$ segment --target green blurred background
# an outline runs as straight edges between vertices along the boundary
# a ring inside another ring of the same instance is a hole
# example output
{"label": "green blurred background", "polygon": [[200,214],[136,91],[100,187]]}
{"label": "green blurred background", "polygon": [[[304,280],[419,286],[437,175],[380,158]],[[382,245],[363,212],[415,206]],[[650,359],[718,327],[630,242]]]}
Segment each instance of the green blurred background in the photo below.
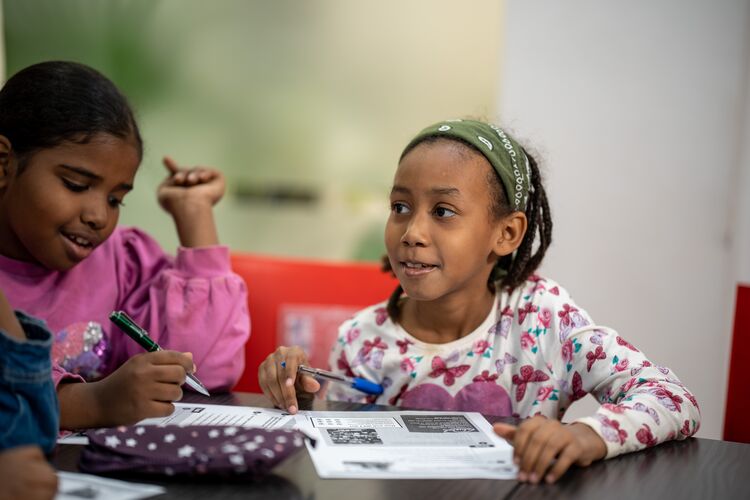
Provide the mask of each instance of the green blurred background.
{"label": "green blurred background", "polygon": [[229,192],[217,208],[220,237],[232,250],[340,260],[376,260],[383,252],[382,233],[388,213],[388,191],[400,151],[415,132],[438,119],[464,116],[495,117],[500,78],[502,2],[487,0],[457,2],[446,0],[386,0],[378,2],[335,0],[213,0],[3,0],[7,76],[28,65],[50,59],[74,60],[93,66],[111,78],[132,101],[147,148],[134,192],[128,196],[120,223],[145,228],[172,253],[178,241],[170,218],[158,208],[154,190],[165,174],[160,159],[167,153],[184,165],[213,165],[225,171]]}

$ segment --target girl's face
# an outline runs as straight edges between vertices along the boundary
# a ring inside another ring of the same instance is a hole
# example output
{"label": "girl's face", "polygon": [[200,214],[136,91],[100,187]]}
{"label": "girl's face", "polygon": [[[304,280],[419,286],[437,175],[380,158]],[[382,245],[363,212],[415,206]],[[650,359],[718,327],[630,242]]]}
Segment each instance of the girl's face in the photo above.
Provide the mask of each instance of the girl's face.
{"label": "girl's face", "polygon": [[487,280],[497,258],[502,238],[502,225],[490,215],[490,191],[487,179],[492,167],[482,156],[458,144],[448,141],[420,144],[403,158],[396,172],[391,193],[391,213],[386,226],[385,241],[390,263],[402,287],[409,297],[421,301],[430,301],[463,293],[470,300],[488,293]]}
{"label": "girl's face", "polygon": [[22,172],[18,173],[18,162],[7,139],[0,140],[0,156],[2,160],[0,176],[0,254],[13,259],[36,263],[53,270],[67,270],[89,256],[94,249],[111,235],[118,221],[120,206],[126,194],[131,190],[140,160],[138,151],[132,142],[101,133],[85,144],[66,142],[32,154]]}

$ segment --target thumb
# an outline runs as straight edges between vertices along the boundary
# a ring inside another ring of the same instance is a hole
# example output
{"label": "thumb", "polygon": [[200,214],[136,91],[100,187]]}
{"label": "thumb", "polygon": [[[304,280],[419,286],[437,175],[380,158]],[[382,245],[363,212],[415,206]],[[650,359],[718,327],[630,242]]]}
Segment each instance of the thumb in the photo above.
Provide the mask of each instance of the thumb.
{"label": "thumb", "polygon": [[501,437],[511,442],[514,440],[516,432],[517,427],[509,424],[499,423],[495,423],[493,426],[493,430]]}
{"label": "thumb", "polygon": [[173,175],[179,171],[179,167],[175,161],[170,157],[166,155],[163,159],[163,163],[165,167],[169,170],[170,174]]}
{"label": "thumb", "polygon": [[316,393],[320,388],[320,384],[315,378],[305,375],[300,378],[300,382],[304,391],[310,393]]}

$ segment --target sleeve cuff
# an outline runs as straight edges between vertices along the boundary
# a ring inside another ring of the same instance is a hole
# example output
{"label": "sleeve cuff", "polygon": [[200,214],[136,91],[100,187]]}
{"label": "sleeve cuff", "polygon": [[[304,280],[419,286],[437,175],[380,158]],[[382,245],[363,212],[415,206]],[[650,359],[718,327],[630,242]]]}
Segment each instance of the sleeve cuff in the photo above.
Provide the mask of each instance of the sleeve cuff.
{"label": "sleeve cuff", "polygon": [[229,247],[222,245],[216,245],[214,246],[190,248],[184,247],[179,247],[177,253],[175,266],[178,270],[194,277],[207,278],[224,275],[231,273],[231,265],[229,251]]}
{"label": "sleeve cuff", "polygon": [[618,443],[607,440],[601,431],[602,425],[595,417],[581,417],[570,423],[580,423],[588,426],[600,437],[605,444],[607,451],[606,455],[603,459],[608,459],[621,454],[622,452],[622,446]]}

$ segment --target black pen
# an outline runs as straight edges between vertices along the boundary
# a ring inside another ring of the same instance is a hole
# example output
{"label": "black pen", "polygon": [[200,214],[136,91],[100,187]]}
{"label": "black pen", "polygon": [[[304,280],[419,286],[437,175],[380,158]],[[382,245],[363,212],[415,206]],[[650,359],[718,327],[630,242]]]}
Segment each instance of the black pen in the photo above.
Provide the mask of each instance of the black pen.
{"label": "black pen", "polygon": [[[109,315],[109,319],[125,333],[134,340],[148,352],[154,352],[162,349],[148,334],[143,328],[138,325],[124,311],[114,311]],[[186,376],[185,383],[198,392],[206,396],[210,396],[209,392],[203,384],[193,375],[189,373]]]}

